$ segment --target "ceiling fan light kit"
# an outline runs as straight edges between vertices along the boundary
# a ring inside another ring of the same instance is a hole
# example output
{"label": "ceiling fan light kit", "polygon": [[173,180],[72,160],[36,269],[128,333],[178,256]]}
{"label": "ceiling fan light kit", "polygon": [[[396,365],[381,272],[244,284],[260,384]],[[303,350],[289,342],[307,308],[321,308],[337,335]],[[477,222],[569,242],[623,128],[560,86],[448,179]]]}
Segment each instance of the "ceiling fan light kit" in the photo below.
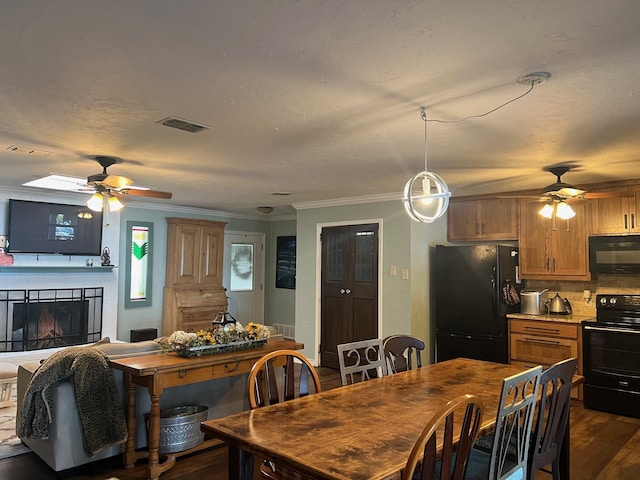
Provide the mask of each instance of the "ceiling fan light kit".
{"label": "ceiling fan light kit", "polygon": [[94,211],[102,211],[105,203],[106,198],[106,203],[110,212],[115,212],[121,210],[124,206],[117,197],[107,192],[103,193],[97,192],[91,196],[91,197],[87,202],[87,207]]}
{"label": "ceiling fan light kit", "polygon": [[576,213],[566,202],[562,201],[556,205],[556,216],[563,220],[567,220],[574,217]]}
{"label": "ceiling fan light kit", "polygon": [[549,203],[547,203],[540,209],[538,213],[542,216],[548,219],[551,219],[555,210],[553,205]]}

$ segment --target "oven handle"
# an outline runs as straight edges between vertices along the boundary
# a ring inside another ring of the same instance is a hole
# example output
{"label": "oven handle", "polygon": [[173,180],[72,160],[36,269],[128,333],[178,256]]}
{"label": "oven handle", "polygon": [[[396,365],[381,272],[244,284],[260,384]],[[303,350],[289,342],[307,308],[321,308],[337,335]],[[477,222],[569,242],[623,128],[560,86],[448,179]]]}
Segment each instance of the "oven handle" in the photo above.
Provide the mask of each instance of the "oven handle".
{"label": "oven handle", "polygon": [[598,327],[584,326],[585,331],[586,330],[591,330],[607,332],[628,333],[636,334],[640,334],[640,330],[630,329],[613,328],[605,327],[607,328],[602,327]]}

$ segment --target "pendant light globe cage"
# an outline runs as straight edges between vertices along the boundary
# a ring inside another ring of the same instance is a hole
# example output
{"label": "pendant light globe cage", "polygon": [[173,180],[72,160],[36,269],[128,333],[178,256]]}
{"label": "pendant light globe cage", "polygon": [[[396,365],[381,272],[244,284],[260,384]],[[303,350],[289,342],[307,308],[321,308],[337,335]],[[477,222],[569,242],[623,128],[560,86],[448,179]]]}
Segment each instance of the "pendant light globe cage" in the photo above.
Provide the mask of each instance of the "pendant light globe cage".
{"label": "pendant light globe cage", "polygon": [[446,183],[439,175],[425,170],[417,174],[407,182],[404,189],[403,202],[407,213],[413,220],[424,223],[431,223],[443,216],[448,207],[451,194]]}
{"label": "pendant light globe cage", "polygon": [[451,194],[446,183],[439,175],[428,171],[427,162],[427,122],[426,109],[422,108],[420,112],[420,117],[424,122],[424,170],[420,172],[408,180],[404,189],[403,201],[406,211],[410,218],[416,221],[424,223],[431,223],[445,214],[448,207]]}

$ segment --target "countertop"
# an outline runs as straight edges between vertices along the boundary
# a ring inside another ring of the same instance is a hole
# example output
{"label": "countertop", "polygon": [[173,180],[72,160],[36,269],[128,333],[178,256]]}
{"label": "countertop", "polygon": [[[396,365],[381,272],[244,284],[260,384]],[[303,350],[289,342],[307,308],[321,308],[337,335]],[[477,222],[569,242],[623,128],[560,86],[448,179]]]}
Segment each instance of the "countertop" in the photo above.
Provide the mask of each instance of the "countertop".
{"label": "countertop", "polygon": [[542,321],[549,321],[565,323],[570,323],[579,324],[583,321],[587,320],[591,320],[595,321],[595,317],[591,316],[579,315],[557,315],[551,314],[535,315],[520,313],[510,313],[505,316],[511,319],[520,319]]}

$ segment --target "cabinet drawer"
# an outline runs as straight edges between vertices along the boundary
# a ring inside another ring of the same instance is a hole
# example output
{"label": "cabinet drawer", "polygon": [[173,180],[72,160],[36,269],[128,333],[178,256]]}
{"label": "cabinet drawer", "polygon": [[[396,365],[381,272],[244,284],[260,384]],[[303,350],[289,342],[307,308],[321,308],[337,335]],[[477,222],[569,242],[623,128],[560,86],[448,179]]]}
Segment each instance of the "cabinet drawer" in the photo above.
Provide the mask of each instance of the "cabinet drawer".
{"label": "cabinet drawer", "polygon": [[553,338],[530,335],[518,334],[512,334],[510,338],[511,359],[529,364],[542,365],[546,368],[555,363],[562,360],[574,357],[578,357],[578,344],[577,340],[571,340],[560,338]]}
{"label": "cabinet drawer", "polygon": [[217,365],[213,366],[213,370],[214,376],[219,377],[230,375],[235,375],[243,373],[249,373],[253,364],[253,362],[249,360],[241,360],[239,361],[231,361],[221,365]]}
{"label": "cabinet drawer", "polygon": [[555,338],[556,337],[560,337],[574,339],[578,339],[578,324],[572,324],[558,323],[547,321],[538,321],[516,320],[512,319],[510,322],[510,327],[511,333],[520,333],[530,335],[537,335]]}

